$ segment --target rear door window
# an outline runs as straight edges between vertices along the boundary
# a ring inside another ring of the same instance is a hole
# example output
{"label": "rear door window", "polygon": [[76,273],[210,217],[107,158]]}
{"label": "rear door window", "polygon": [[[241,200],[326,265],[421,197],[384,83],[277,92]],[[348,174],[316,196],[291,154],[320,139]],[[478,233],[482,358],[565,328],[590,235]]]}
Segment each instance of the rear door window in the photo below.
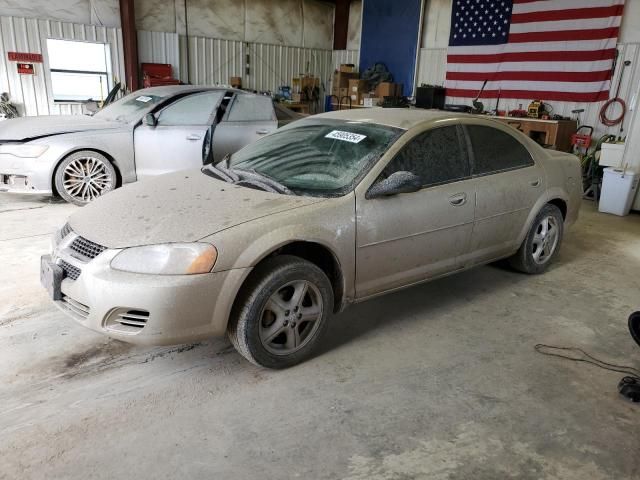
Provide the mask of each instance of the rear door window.
{"label": "rear door window", "polygon": [[211,92],[191,94],[176,101],[162,110],[158,118],[158,125],[167,126],[183,126],[206,125],[210,124],[213,112],[222,97],[224,92],[220,91],[211,91]]}
{"label": "rear door window", "polygon": [[470,168],[466,151],[461,140],[458,127],[454,126],[447,126],[433,129],[420,134],[408,142],[393,160],[385,168],[382,175],[383,179],[398,171],[409,171],[419,176],[422,180],[424,187],[433,186],[458,181],[470,177]]}
{"label": "rear door window", "polygon": [[466,128],[471,141],[474,155],[473,175],[485,175],[513,169],[526,167],[534,164],[532,157],[528,150],[516,139],[507,133],[492,127],[475,125],[467,125]]}
{"label": "rear door window", "polygon": [[232,104],[227,121],[238,122],[263,121],[270,121],[276,119],[273,107],[273,102],[271,97],[258,95],[246,94],[237,94]]}

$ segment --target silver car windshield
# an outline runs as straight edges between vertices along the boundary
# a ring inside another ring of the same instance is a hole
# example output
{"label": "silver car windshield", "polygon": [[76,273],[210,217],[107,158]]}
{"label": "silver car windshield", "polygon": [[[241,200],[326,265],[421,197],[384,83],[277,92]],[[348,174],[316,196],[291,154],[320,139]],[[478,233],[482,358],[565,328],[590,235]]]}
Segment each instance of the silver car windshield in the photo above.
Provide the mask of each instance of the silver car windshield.
{"label": "silver car windshield", "polygon": [[140,93],[142,92],[134,92],[111,104],[96,113],[94,117],[100,118],[105,120],[116,121],[127,123],[140,120],[147,112],[151,111],[153,107],[165,99],[167,97]]}
{"label": "silver car windshield", "polygon": [[404,131],[400,129],[376,124],[325,119],[306,119],[297,121],[258,141],[245,147],[224,161],[221,166],[230,170],[255,172],[283,185],[296,194],[315,196],[339,196],[351,191],[370,168]]}

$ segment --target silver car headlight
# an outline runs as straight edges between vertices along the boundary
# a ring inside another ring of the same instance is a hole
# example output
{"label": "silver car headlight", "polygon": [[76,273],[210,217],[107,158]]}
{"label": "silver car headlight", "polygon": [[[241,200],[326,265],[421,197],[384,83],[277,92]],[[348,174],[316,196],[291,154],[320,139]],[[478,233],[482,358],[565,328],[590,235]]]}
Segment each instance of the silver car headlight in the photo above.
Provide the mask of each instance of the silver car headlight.
{"label": "silver car headlight", "polygon": [[35,158],[39,157],[46,152],[49,147],[48,145],[30,144],[5,144],[0,146],[0,153],[9,154],[17,157],[26,158]]}
{"label": "silver car headlight", "polygon": [[211,271],[217,259],[217,250],[210,244],[196,242],[198,243],[175,243],[126,248],[115,256],[111,262],[111,268],[125,272],[164,275],[183,275],[207,273]]}

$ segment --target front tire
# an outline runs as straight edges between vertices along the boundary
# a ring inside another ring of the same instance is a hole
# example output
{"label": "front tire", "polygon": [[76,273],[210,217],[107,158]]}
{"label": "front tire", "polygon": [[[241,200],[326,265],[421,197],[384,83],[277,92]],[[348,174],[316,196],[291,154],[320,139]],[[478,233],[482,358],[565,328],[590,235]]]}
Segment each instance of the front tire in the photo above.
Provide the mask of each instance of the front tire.
{"label": "front tire", "polygon": [[116,188],[117,184],[117,176],[115,168],[105,156],[95,151],[84,150],[73,153],[64,159],[56,169],[54,180],[57,192],[67,202],[82,206],[87,204],[96,198]]}
{"label": "front tire", "polygon": [[228,337],[241,355],[254,364],[268,368],[280,369],[292,366],[309,358],[317,347],[326,329],[333,306],[333,292],[331,284],[325,273],[314,264],[295,256],[283,255],[269,259],[255,269],[247,284],[243,288],[234,306],[228,327]]}
{"label": "front tire", "polygon": [[564,220],[561,212],[557,206],[550,204],[546,204],[541,210],[536,217],[528,233],[518,251],[509,261],[512,267],[522,272],[530,274],[539,274],[544,272],[558,253],[563,236],[564,228]]}

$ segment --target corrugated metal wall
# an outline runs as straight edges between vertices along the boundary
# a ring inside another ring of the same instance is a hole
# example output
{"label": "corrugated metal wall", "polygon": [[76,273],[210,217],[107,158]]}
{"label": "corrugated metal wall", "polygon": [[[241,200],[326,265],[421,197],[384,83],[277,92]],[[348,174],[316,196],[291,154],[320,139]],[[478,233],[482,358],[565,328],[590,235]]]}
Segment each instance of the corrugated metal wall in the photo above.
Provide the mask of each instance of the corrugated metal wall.
{"label": "corrugated metal wall", "polygon": [[[319,77],[325,88],[329,87],[328,82],[333,71],[333,52],[328,50],[226,40],[197,36],[190,36],[188,53],[190,68],[187,76],[187,37],[170,33],[138,31],[140,62],[150,61],[173,64],[176,77],[185,82],[200,85],[228,84],[231,76],[240,76],[243,80],[243,87],[263,91],[276,91],[281,85],[291,85],[291,79],[302,74],[310,74]],[[246,55],[249,55],[249,75],[245,73]]]}
{"label": "corrugated metal wall", "polygon": [[336,70],[342,64],[354,64],[358,69],[359,61],[359,50],[334,50],[332,54],[332,61],[333,69]]}
{"label": "corrugated metal wall", "polygon": [[[54,103],[52,99],[48,63],[46,40],[50,38],[108,43],[110,47],[113,76],[119,79],[124,79],[124,69],[122,51],[122,38],[120,29],[39,19],[0,16],[0,90],[9,92],[12,102],[18,105],[21,115],[33,115],[80,114],[82,110],[79,104]],[[35,64],[35,75],[18,75],[16,63],[7,61],[8,51],[35,53],[43,53],[44,64]]]}
{"label": "corrugated metal wall", "polygon": [[[625,70],[620,90],[620,97],[625,100],[630,108],[638,108],[637,89],[640,82],[640,44],[618,44],[619,55],[613,79],[611,97],[615,94],[623,62],[628,59],[632,64]],[[622,126],[623,132],[628,130],[631,115],[627,115],[622,125],[607,127],[599,121],[599,112],[604,102],[590,103],[558,102],[548,102],[553,109],[553,113],[573,118],[572,110],[585,108],[584,112],[580,114],[580,120],[582,124],[594,126],[598,137],[607,133],[618,135]],[[423,84],[443,85],[445,80],[447,48],[431,49],[422,48],[420,52],[418,71],[418,85]],[[518,108],[521,103],[525,110],[532,99],[500,99],[499,110],[510,110]],[[471,99],[464,98],[447,97],[447,103],[458,104],[471,104]],[[619,112],[618,107],[611,107],[608,114],[609,118],[618,116]],[[495,104],[495,100],[484,100],[485,106],[492,109]]]}
{"label": "corrugated metal wall", "polygon": [[180,53],[178,35],[174,33],[143,31],[137,31],[138,49],[139,63],[164,63],[172,65],[174,78],[180,78]]}

